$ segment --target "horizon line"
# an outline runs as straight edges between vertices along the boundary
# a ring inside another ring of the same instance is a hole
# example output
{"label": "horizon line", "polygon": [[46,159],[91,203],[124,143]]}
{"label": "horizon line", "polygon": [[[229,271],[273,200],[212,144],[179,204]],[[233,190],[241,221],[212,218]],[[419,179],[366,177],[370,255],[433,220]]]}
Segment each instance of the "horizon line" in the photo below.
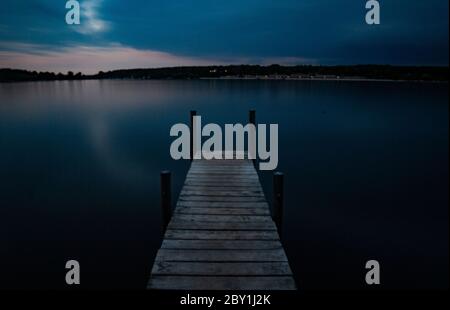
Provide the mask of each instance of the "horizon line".
{"label": "horizon line", "polygon": [[155,70],[168,69],[191,68],[201,68],[224,67],[241,67],[245,66],[250,67],[259,67],[263,68],[276,67],[288,68],[303,67],[321,67],[328,68],[351,67],[381,67],[404,68],[441,68],[439,69],[449,68],[449,64],[435,65],[428,65],[424,64],[418,65],[392,64],[375,64],[371,63],[351,64],[293,64],[285,65],[276,63],[268,65],[242,63],[240,64],[231,64],[191,65],[170,66],[154,67],[133,67],[116,69],[100,70],[95,73],[85,73],[81,71],[72,70],[62,71],[35,70],[31,69],[8,67],[0,67],[0,70],[23,71],[34,73],[32,72],[40,73],[59,74],[66,75],[70,73],[77,74],[81,74],[85,76],[94,76],[103,73],[122,71],[141,70]]}

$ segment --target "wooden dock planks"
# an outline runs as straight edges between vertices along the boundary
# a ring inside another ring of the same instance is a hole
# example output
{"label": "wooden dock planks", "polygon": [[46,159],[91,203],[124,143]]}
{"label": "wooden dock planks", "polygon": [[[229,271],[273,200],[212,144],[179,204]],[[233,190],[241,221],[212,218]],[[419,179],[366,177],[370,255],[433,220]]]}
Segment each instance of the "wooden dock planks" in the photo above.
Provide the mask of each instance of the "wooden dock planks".
{"label": "wooden dock planks", "polygon": [[270,215],[269,208],[260,184],[258,176],[251,160],[193,160],[171,220],[168,225],[163,241],[155,260],[148,285],[148,289],[181,290],[294,290],[296,287],[286,255],[280,242],[276,227]]}

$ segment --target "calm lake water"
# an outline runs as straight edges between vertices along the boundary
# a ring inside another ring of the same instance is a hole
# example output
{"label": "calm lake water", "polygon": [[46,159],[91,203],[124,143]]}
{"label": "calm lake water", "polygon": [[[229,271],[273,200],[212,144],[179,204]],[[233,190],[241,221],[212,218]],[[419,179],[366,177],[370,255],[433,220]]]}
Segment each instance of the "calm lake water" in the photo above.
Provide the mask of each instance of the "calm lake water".
{"label": "calm lake water", "polygon": [[[173,189],[176,199],[189,165],[187,161],[173,161],[169,153],[171,125],[179,122],[188,123],[190,109],[196,109],[205,122],[226,123],[247,122],[249,109],[256,108],[258,123],[279,123],[279,170],[285,173],[285,204],[284,244],[299,286],[304,289],[365,289],[365,262],[373,258],[380,261],[382,288],[448,288],[449,184],[448,149],[449,135],[448,84],[310,81],[85,81],[0,84],[0,288],[65,288],[65,262],[72,258],[81,263],[81,283],[84,288],[145,288],[154,257],[161,241],[159,194],[159,171],[169,168],[173,173]],[[261,178],[267,197],[271,199],[272,172],[262,172]]]}

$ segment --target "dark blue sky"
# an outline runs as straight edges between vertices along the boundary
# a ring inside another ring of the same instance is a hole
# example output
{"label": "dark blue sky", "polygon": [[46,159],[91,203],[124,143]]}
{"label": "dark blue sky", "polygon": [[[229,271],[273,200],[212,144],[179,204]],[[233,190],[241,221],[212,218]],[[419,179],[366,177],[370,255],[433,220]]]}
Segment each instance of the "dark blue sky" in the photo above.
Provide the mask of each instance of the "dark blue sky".
{"label": "dark blue sky", "polygon": [[243,63],[267,64],[271,63],[294,64],[301,63],[324,64],[358,64],[362,63],[416,65],[448,65],[448,0],[381,0],[381,25],[370,26],[365,23],[365,0],[228,0],[224,1],[202,0],[80,0],[82,14],[80,27],[65,24],[65,0],[0,0],[0,67],[19,67],[36,69],[61,70],[69,69],[84,71],[101,69],[139,67],[154,67],[170,65]]}

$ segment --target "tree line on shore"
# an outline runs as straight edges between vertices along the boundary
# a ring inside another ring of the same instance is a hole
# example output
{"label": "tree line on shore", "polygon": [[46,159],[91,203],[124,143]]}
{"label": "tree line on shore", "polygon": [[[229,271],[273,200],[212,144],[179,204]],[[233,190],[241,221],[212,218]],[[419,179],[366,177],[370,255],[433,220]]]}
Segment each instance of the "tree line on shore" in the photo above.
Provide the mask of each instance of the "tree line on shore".
{"label": "tree line on shore", "polygon": [[37,81],[104,79],[190,79],[231,77],[232,78],[244,78],[248,77],[259,78],[275,78],[279,79],[290,78],[351,78],[426,81],[448,81],[448,67],[422,67],[378,65],[332,66],[316,66],[310,65],[290,66],[272,65],[268,66],[252,65],[231,65],[227,66],[193,66],[160,68],[115,70],[105,72],[101,71],[96,74],[88,75],[73,72],[61,73],[31,71],[14,69],[0,69],[0,82]]}

